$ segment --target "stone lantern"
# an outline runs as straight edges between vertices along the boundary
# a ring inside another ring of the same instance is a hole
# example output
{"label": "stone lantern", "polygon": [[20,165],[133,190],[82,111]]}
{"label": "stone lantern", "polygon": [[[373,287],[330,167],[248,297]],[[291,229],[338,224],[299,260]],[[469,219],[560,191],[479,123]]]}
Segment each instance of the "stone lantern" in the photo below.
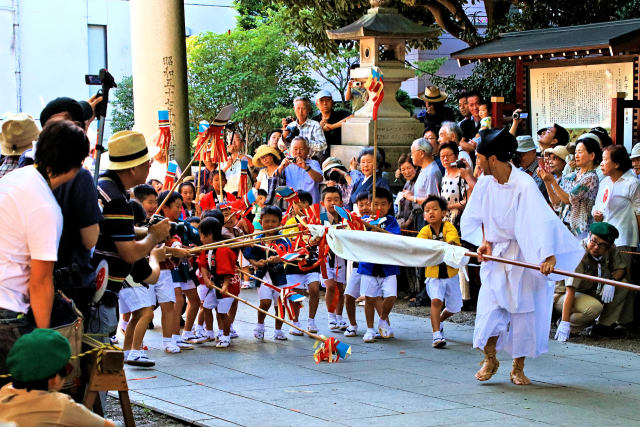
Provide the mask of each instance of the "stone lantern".
{"label": "stone lantern", "polygon": [[[408,147],[414,139],[421,137],[423,132],[423,124],[409,114],[396,100],[395,95],[402,82],[414,76],[414,72],[405,66],[406,41],[411,40],[439,37],[441,31],[437,26],[425,27],[417,24],[400,14],[396,8],[390,7],[392,0],[370,0],[371,7],[366,14],[353,23],[339,29],[327,31],[328,37],[334,40],[358,40],[360,47],[360,67],[351,71],[351,78],[364,83],[371,72],[371,67],[379,67],[384,74],[384,98],[378,109],[378,147],[385,149],[388,163],[394,162],[402,152],[408,151]],[[342,146],[331,146],[331,154],[347,162],[365,146],[373,146],[372,94],[369,94],[369,100],[363,107],[355,112],[353,117],[345,122],[342,127]]]}

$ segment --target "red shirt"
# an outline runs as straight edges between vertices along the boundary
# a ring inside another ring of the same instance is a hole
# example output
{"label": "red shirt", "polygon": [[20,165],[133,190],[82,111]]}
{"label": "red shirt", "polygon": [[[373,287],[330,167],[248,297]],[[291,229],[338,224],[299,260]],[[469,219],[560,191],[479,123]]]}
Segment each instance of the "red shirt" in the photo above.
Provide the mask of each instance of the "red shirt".
{"label": "red shirt", "polygon": [[215,273],[212,278],[212,279],[217,286],[221,287],[224,280],[224,276],[231,275],[232,279],[228,287],[228,292],[237,296],[240,292],[240,278],[236,271],[237,263],[237,255],[232,249],[223,247],[215,250],[215,252],[211,258],[211,263],[209,263],[209,258],[208,253],[211,251],[205,251],[201,252],[197,259],[198,266],[204,267],[209,271],[215,268]]}
{"label": "red shirt", "polygon": [[[203,196],[200,201],[200,205],[203,211],[215,209],[219,200],[217,195],[216,195],[215,191],[211,191]],[[230,193],[224,192],[224,197],[227,202],[232,202],[236,200],[236,197]]]}

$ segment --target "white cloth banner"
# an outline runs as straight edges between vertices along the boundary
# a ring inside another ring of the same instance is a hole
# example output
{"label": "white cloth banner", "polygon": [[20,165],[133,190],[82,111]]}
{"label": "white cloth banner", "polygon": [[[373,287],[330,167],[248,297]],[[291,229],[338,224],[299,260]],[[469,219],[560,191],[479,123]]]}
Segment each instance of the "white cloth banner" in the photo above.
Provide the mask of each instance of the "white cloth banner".
{"label": "white cloth banner", "polygon": [[[342,230],[329,227],[327,233],[327,242],[332,251],[341,258],[358,262],[364,262],[411,267],[421,267],[438,265],[443,262],[454,268],[460,268],[468,263],[469,258],[465,256],[466,249],[462,247],[448,244],[440,241],[368,231]],[[324,232],[325,226],[309,225],[311,234],[320,237]]]}

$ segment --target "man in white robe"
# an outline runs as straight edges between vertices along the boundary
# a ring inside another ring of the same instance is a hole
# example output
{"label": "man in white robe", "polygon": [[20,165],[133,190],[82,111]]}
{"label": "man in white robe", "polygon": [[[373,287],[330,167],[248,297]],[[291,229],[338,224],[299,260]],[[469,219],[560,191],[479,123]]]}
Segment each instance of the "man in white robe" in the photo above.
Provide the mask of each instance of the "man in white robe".
{"label": "man in white robe", "polygon": [[[525,357],[535,357],[547,351],[554,290],[552,281],[560,278],[546,277],[556,266],[560,269],[574,271],[584,253],[578,241],[561,222],[543,198],[532,178],[512,165],[509,160],[517,147],[516,139],[505,129],[480,131],[481,141],[477,148],[477,164],[485,173],[478,180],[461,219],[462,238],[479,245],[478,253],[481,266],[481,288],[479,293],[473,343],[473,347],[483,349],[485,355],[482,367],[476,374],[477,380],[486,381],[497,372],[499,364],[496,358],[496,350],[504,350],[511,353],[514,362],[510,377],[513,383],[522,385],[531,383],[523,371]],[[493,255],[540,265],[539,271],[483,259],[482,255]]]}

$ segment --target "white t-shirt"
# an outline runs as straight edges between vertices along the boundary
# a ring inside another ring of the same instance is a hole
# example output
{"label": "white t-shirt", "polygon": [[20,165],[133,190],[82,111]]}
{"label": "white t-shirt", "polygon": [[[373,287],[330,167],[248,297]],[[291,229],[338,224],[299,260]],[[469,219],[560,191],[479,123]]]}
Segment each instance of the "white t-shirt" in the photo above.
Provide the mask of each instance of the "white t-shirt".
{"label": "white t-shirt", "polygon": [[0,180],[0,308],[25,313],[29,307],[28,285],[30,274],[30,259],[45,261],[56,261],[59,242],[63,225],[61,209],[47,183],[34,166],[28,166],[12,171]]}
{"label": "white t-shirt", "polygon": [[638,225],[635,215],[640,215],[640,182],[632,170],[628,170],[614,183],[608,175],[600,183],[595,203],[592,209],[592,213],[596,211],[603,212],[604,220],[617,228],[619,232],[619,236],[615,242],[616,246],[629,246],[633,247],[637,246],[639,238]]}

